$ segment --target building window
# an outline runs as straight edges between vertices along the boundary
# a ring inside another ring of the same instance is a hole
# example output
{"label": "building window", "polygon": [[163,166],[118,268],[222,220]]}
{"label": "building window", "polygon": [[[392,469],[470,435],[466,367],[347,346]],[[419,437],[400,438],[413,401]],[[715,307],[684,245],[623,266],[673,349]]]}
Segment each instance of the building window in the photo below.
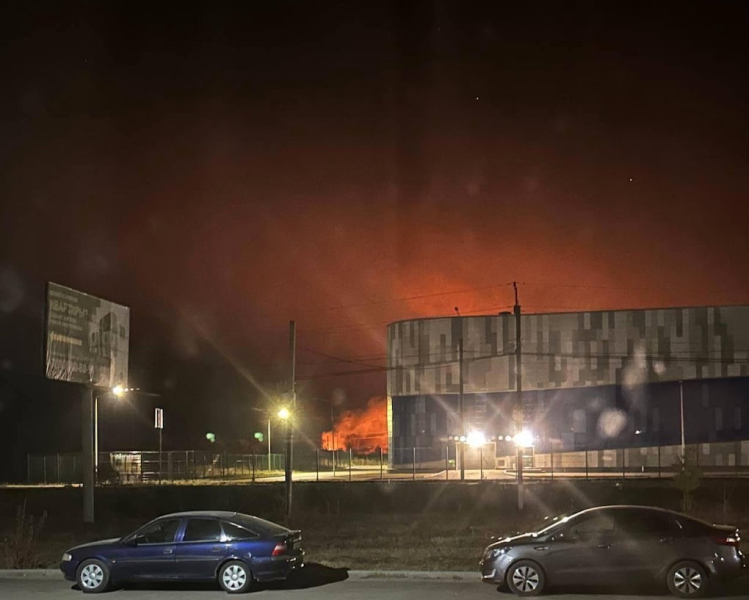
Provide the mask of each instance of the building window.
{"label": "building window", "polygon": [[416,416],[415,414],[411,414],[409,415],[410,421],[410,436],[415,437],[417,433],[417,425]]}
{"label": "building window", "polygon": [[431,415],[430,413],[430,429],[431,435],[436,435],[437,433],[437,415],[436,413],[432,413]]}
{"label": "building window", "polygon": [[660,430],[660,418],[659,409],[657,408],[653,408],[652,413],[652,429],[657,432]]}
{"label": "building window", "polygon": [[719,430],[723,429],[723,419],[722,408],[718,407],[717,406],[714,410],[715,414],[715,430]]}
{"label": "building window", "polygon": [[426,412],[425,407],[425,398],[423,397],[418,397],[416,403],[416,413],[424,413]]}

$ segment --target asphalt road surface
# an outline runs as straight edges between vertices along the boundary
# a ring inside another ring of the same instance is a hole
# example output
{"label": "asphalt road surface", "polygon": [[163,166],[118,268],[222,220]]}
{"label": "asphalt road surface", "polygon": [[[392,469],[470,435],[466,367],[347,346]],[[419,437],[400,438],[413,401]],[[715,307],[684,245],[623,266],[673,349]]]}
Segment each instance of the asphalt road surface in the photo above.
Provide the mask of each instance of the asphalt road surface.
{"label": "asphalt road surface", "polygon": [[[515,600],[510,594],[498,592],[496,587],[481,583],[478,579],[465,581],[398,579],[346,579],[345,570],[332,570],[328,576],[317,581],[300,582],[296,584],[277,584],[258,587],[245,596],[259,600],[279,600],[289,598],[293,600],[421,600],[426,597],[432,600]],[[106,594],[105,598],[144,600],[218,599],[228,597],[215,586],[199,584],[153,584],[120,588]],[[21,600],[43,598],[82,598],[82,594],[71,583],[60,580],[42,580],[0,579],[0,597],[4,600]],[[657,589],[643,590],[558,590],[549,596],[555,600],[624,600],[670,598]],[[712,598],[716,600],[732,600],[749,597],[749,582],[745,579],[717,592]]]}

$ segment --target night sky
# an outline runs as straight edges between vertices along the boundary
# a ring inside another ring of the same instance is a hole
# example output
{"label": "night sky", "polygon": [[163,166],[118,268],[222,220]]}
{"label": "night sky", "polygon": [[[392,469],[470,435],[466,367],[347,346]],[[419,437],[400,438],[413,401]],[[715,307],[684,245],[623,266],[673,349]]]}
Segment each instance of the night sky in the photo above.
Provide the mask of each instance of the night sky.
{"label": "night sky", "polygon": [[[262,389],[277,391],[286,372],[289,319],[299,323],[298,375],[303,396],[354,408],[385,392],[385,376],[366,365],[384,365],[386,322],[416,316],[497,313],[513,303],[510,281],[518,281],[525,312],[749,303],[747,218],[749,214],[749,2],[527,2],[271,2],[232,3],[33,3],[4,9],[0,62],[0,480],[23,475],[26,453],[80,448],[79,389],[42,379],[41,348],[45,281],[54,281],[131,307],[131,384],[164,395],[101,408],[103,449],[154,446],[152,406],[165,406],[167,448],[203,448],[206,430],[225,440],[245,439],[262,427]],[[328,410],[323,402],[308,401],[305,433],[316,440]]]}

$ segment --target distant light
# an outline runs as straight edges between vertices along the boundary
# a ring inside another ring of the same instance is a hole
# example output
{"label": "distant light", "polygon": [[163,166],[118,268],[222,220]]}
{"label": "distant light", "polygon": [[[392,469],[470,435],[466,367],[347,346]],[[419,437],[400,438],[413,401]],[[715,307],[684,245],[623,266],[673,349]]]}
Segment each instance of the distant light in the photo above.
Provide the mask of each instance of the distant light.
{"label": "distant light", "polygon": [[642,433],[642,431],[638,429],[635,432],[636,435],[638,435]]}
{"label": "distant light", "polygon": [[290,416],[290,411],[286,408],[281,408],[278,412],[278,417],[283,420],[287,420]]}
{"label": "distant light", "polygon": [[459,441],[465,443],[466,441],[466,436],[460,436]]}
{"label": "distant light", "polygon": [[206,438],[209,442],[214,443],[216,439],[216,437],[214,433],[208,432],[205,436]]}
{"label": "distant light", "polygon": [[484,433],[480,431],[471,431],[467,437],[467,441],[470,446],[476,448],[480,447],[486,444],[486,438]]}
{"label": "distant light", "polygon": [[513,440],[517,446],[525,448],[531,446],[533,443],[534,438],[532,433],[527,430],[523,430],[514,436]]}
{"label": "distant light", "polygon": [[114,386],[111,391],[114,395],[119,397],[120,396],[124,394],[127,390],[121,385]]}

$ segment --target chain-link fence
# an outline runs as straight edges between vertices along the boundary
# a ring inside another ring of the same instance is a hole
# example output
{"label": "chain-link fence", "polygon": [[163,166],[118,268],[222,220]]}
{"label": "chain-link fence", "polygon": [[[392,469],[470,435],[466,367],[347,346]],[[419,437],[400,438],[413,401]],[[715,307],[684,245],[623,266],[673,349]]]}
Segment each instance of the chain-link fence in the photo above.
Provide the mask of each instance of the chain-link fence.
{"label": "chain-link fence", "polygon": [[[285,455],[281,454],[262,455],[254,454],[216,453],[198,451],[123,451],[99,453],[96,472],[98,484],[122,484],[166,481],[219,480],[257,478],[284,473]],[[27,464],[27,482],[37,484],[72,484],[82,482],[82,463],[80,454],[69,453],[37,456],[28,455]]]}
{"label": "chain-link fence", "polygon": [[[500,480],[515,478],[516,455],[497,454],[497,446],[492,443],[479,447],[464,446],[462,456],[458,445],[452,443],[440,447],[392,448],[389,454],[381,450],[366,454],[355,453],[351,450],[326,451],[306,448],[294,453],[294,478],[310,481],[344,481],[389,479]],[[243,454],[184,451],[146,452],[131,451],[100,453],[97,469],[98,484],[120,484],[211,480],[268,481],[281,480],[285,466],[285,454]],[[524,474],[528,478],[584,477],[588,478],[667,477],[676,473],[682,447],[672,446],[586,450],[535,452],[532,447],[523,451]],[[687,458],[709,476],[749,476],[749,440],[726,443],[688,444],[686,448]],[[63,484],[80,483],[83,477],[80,454],[28,456],[28,482],[38,484]]]}

